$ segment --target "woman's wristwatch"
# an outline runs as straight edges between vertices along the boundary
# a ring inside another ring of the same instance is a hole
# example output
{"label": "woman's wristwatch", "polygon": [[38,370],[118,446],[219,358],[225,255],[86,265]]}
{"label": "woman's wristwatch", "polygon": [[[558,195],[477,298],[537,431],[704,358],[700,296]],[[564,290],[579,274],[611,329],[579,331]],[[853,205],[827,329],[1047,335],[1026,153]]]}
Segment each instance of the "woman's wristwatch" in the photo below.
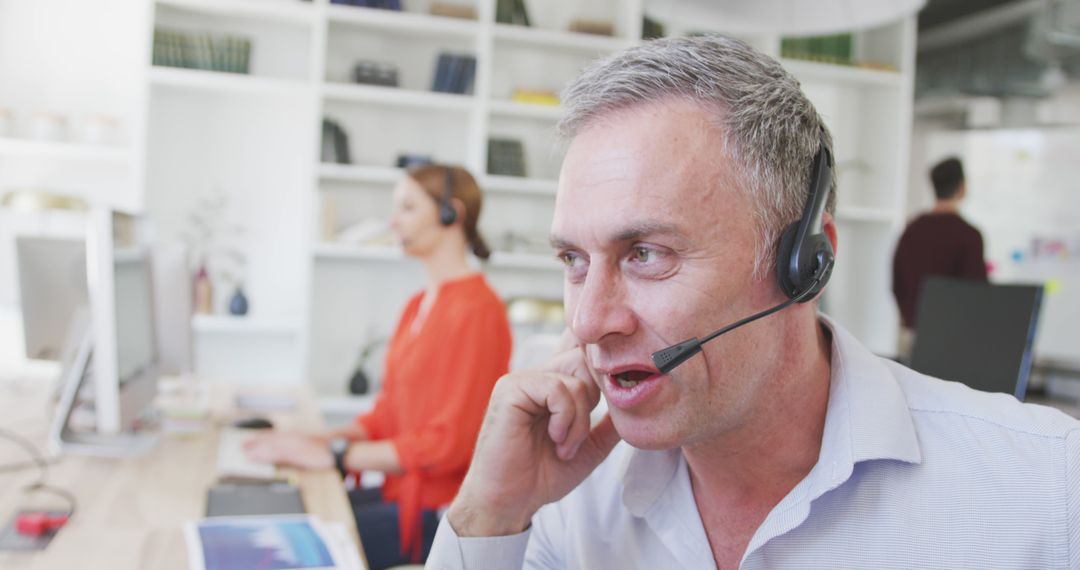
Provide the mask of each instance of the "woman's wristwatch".
{"label": "woman's wristwatch", "polygon": [[330,440],[329,445],[330,450],[334,458],[335,465],[340,474],[344,478],[347,472],[345,464],[345,456],[348,450],[350,443],[349,439],[338,437]]}

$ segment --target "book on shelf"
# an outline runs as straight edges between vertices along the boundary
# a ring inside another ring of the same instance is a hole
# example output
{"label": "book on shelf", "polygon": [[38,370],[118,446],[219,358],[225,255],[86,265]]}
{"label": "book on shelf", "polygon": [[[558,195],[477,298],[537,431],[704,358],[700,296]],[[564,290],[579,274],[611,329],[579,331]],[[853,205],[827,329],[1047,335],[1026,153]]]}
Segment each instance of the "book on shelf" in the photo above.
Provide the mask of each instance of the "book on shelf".
{"label": "book on shelf", "polygon": [[437,2],[432,3],[429,10],[430,14],[435,16],[455,18],[459,19],[476,20],[477,18],[475,8],[470,5],[447,2]]}
{"label": "book on shelf", "polygon": [[332,120],[324,118],[322,125],[321,152],[321,161],[325,163],[347,164],[351,164],[348,142],[348,137],[343,128],[336,122]]}
{"label": "book on shelf", "polygon": [[471,93],[475,76],[476,64],[476,57],[469,55],[459,55],[441,51],[436,64],[436,70],[431,91],[445,93],[466,94]]}
{"label": "book on shelf", "polygon": [[494,175],[500,175],[520,177],[525,177],[526,173],[523,144],[520,140],[514,139],[491,137],[488,143],[488,173]]}
{"label": "book on shelf", "polygon": [[402,11],[401,0],[330,0],[330,4],[344,5],[380,9],[396,11]]}
{"label": "book on shelf", "polygon": [[614,36],[614,25],[610,22],[606,21],[582,19],[575,19],[569,23],[569,31],[577,33],[581,33],[604,36]]}
{"label": "book on shelf", "polygon": [[642,19],[642,39],[645,40],[660,38],[665,37],[665,30],[663,25],[660,21],[653,19],[646,15],[644,15]]}
{"label": "book on shelf", "polygon": [[496,11],[496,21],[500,23],[524,26],[530,26],[530,22],[524,0],[497,0]]}
{"label": "book on shelf", "polygon": [[781,43],[781,56],[786,58],[799,59],[849,65],[853,63],[853,39],[851,34],[836,34],[825,36],[794,38],[782,38]]}
{"label": "book on shelf", "polygon": [[246,74],[249,70],[251,51],[251,40],[237,36],[202,33],[182,32],[160,28],[156,28],[154,33],[152,59],[153,65]]}

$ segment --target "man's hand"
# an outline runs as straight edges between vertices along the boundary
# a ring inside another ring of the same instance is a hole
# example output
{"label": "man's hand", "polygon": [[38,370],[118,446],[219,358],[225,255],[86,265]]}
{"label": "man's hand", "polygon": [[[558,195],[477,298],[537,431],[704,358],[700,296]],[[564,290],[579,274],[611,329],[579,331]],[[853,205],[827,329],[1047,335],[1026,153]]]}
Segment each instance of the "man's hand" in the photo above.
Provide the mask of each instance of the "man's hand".
{"label": "man's hand", "polygon": [[541,370],[508,374],[499,380],[493,392],[468,474],[448,513],[449,521],[459,536],[494,536],[515,534],[524,530],[535,512],[543,505],[561,499],[585,479],[603,460],[620,440],[609,416],[590,429],[589,413],[597,404],[601,395],[581,347],[573,347],[560,353]]}
{"label": "man's hand", "polygon": [[310,470],[334,468],[334,458],[327,445],[318,437],[296,433],[282,432],[272,432],[257,435],[243,445],[244,451],[249,458],[256,461],[290,466]]}

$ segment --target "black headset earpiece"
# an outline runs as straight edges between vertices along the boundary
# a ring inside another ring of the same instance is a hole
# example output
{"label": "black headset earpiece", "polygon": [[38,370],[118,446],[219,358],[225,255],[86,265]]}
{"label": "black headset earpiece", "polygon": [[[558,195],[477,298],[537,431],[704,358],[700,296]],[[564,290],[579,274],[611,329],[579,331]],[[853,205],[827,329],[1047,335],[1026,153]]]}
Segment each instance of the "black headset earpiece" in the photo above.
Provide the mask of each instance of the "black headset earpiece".
{"label": "black headset earpiece", "polygon": [[830,276],[834,260],[834,250],[823,230],[823,214],[832,190],[832,171],[835,164],[823,130],[820,134],[819,150],[815,157],[810,180],[809,196],[801,218],[786,228],[780,238],[777,254],[777,271],[780,288],[791,300],[801,296],[800,302],[810,301],[825,286]]}
{"label": "black headset earpiece", "polygon": [[780,287],[788,297],[787,301],[747,317],[715,331],[700,339],[693,337],[652,353],[652,359],[660,374],[667,374],[699,352],[703,344],[731,331],[782,310],[794,304],[809,301],[823,288],[829,279],[834,262],[834,251],[823,231],[823,215],[832,187],[833,158],[823,130],[819,134],[820,140],[819,149],[815,157],[810,180],[810,193],[802,217],[785,229],[779,240],[777,258],[777,270]]}
{"label": "black headset earpiece", "polygon": [[443,194],[439,202],[439,219],[441,224],[445,226],[450,226],[457,220],[457,211],[453,206],[452,202],[453,190],[453,168],[449,166],[445,166],[445,181]]}

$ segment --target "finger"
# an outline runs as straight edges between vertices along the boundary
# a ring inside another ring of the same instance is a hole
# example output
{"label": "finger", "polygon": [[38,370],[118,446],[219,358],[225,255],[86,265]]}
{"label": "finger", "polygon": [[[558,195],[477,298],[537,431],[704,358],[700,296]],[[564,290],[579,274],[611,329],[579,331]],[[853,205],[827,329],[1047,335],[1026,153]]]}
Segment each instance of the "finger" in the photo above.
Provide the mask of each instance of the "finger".
{"label": "finger", "polygon": [[559,377],[552,375],[549,379],[546,400],[546,406],[550,413],[548,424],[548,434],[556,445],[563,444],[576,417],[576,403],[573,395]]}
{"label": "finger", "polygon": [[589,381],[594,385],[596,385],[595,375],[588,366],[585,354],[582,348],[574,348],[557,354],[541,369],[548,372],[554,372],[563,375],[572,376]]}
{"label": "finger", "polygon": [[605,414],[603,418],[592,428],[589,436],[580,448],[580,455],[595,467],[606,458],[621,439],[609,414]]}
{"label": "finger", "polygon": [[574,399],[575,403],[574,415],[565,440],[557,446],[556,450],[559,457],[565,460],[571,459],[575,454],[580,446],[590,434],[590,413],[598,401],[598,397],[594,397],[595,385],[589,381],[571,377],[564,377],[562,380],[568,391]]}
{"label": "finger", "polygon": [[565,327],[564,330],[556,347],[556,352],[564,352],[577,347],[580,343],[569,327]]}
{"label": "finger", "polygon": [[252,445],[250,446],[245,446],[244,451],[245,453],[250,459],[262,462],[268,462],[269,446],[263,445]]}

